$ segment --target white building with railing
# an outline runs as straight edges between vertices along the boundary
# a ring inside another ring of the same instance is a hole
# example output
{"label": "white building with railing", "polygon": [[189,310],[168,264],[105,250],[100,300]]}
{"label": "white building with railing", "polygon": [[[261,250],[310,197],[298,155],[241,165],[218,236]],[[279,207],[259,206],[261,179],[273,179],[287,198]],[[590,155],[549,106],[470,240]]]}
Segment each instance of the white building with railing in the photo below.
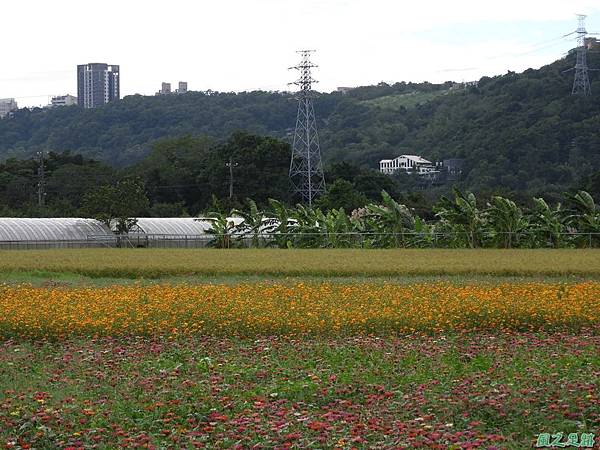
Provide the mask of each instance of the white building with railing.
{"label": "white building with railing", "polygon": [[393,159],[380,160],[380,173],[391,175],[398,172],[415,173],[421,175],[433,175],[440,172],[434,163],[419,156],[413,155],[401,155]]}

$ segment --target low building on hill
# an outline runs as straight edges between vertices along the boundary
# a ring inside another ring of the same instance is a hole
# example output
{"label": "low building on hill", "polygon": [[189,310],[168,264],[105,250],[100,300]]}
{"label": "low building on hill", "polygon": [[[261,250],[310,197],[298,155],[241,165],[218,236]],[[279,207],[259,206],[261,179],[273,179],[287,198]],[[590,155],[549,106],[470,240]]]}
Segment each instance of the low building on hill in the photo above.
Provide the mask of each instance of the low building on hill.
{"label": "low building on hill", "polygon": [[458,181],[462,178],[464,163],[464,159],[456,158],[451,158],[445,159],[441,162],[434,163],[420,156],[412,155],[401,155],[396,158],[380,160],[380,172],[387,175],[393,175],[399,173],[415,174],[420,176],[423,182],[427,184],[441,184]]}
{"label": "low building on hill", "polygon": [[401,155],[393,159],[380,160],[380,172],[389,175],[400,172],[415,173],[422,176],[432,176],[440,172],[438,171],[437,165],[428,160],[416,155]]}
{"label": "low building on hill", "polygon": [[154,95],[158,96],[163,95],[180,94],[184,94],[188,92],[188,83],[181,80],[178,84],[178,88],[173,91],[172,88],[171,83],[165,82],[161,83],[161,89]]}
{"label": "low building on hill", "polygon": [[70,106],[74,106],[78,104],[77,97],[67,94],[68,95],[58,96],[52,97],[50,106],[53,107]]}
{"label": "low building on hill", "polygon": [[600,40],[594,37],[588,37],[586,38],[585,39],[585,45],[587,48],[587,50],[593,51],[600,50]]}
{"label": "low building on hill", "polygon": [[351,91],[355,89],[354,87],[339,87],[335,90],[345,95],[346,94],[347,94]]}
{"label": "low building on hill", "polygon": [[446,181],[457,181],[461,179],[463,171],[464,163],[464,159],[456,158],[450,158],[442,160],[441,167],[442,171],[445,175]]}
{"label": "low building on hill", "polygon": [[3,118],[7,116],[12,112],[18,109],[18,107],[17,103],[14,98],[8,98],[4,99],[0,99],[0,118]]}

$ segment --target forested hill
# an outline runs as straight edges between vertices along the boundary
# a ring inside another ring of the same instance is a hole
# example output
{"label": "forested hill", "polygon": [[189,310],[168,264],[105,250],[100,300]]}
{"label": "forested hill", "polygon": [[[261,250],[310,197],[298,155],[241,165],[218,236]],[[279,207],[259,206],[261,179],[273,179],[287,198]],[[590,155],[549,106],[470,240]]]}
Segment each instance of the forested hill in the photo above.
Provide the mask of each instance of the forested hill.
{"label": "forested hill", "polygon": [[[582,177],[600,169],[600,72],[591,72],[593,97],[587,98],[570,96],[573,73],[562,73],[575,64],[572,55],[540,69],[481,79],[478,87],[457,88],[448,83],[442,85],[402,83],[358,88],[347,93],[321,94],[314,103],[319,120],[323,153],[327,163],[344,160],[375,168],[379,160],[403,153],[419,154],[434,160],[451,157],[465,157],[467,165],[466,187],[479,191],[501,187],[508,190],[533,192],[556,191],[573,185]],[[41,149],[58,152],[69,150],[119,166],[130,165],[143,159],[158,139],[188,135],[208,135],[221,139],[238,130],[288,139],[296,120],[296,104],[291,94],[259,92],[239,93],[193,92],[185,95],[153,97],[131,96],[96,110],[83,110],[74,106],[52,110],[19,110],[13,118],[0,120],[0,158],[28,156]],[[600,68],[600,54],[589,53],[590,66]]]}

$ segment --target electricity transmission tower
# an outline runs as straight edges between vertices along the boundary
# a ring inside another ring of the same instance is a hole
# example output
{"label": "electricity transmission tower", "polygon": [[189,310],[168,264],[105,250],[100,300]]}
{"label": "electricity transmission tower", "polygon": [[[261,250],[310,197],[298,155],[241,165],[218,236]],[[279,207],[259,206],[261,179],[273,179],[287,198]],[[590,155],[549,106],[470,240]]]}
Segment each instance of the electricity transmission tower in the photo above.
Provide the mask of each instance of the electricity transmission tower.
{"label": "electricity transmission tower", "polygon": [[295,193],[300,195],[303,201],[311,205],[314,199],[325,191],[325,182],[321,157],[319,140],[313,103],[314,93],[312,89],[312,83],[317,81],[312,78],[312,68],[318,67],[311,62],[310,56],[315,50],[304,50],[298,52],[302,58],[300,64],[291,68],[300,72],[300,77],[294,84],[300,88],[297,95],[298,105],[298,110],[289,175]]}
{"label": "electricity transmission tower", "polygon": [[585,96],[591,96],[591,89],[587,61],[587,52],[586,41],[587,31],[585,25],[585,15],[578,15],[578,27],[576,32],[578,36],[577,41],[577,59],[575,67],[575,76],[572,91],[572,95],[582,94]]}

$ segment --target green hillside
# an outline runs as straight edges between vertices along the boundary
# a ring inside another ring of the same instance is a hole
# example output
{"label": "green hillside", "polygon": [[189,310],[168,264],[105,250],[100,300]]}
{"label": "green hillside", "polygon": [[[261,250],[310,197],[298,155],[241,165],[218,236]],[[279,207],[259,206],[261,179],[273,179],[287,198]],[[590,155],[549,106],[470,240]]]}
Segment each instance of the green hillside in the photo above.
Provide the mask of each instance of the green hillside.
{"label": "green hillside", "polygon": [[399,110],[403,108],[412,108],[426,103],[442,95],[446,95],[452,91],[444,88],[439,90],[428,92],[419,91],[383,96],[364,101],[363,104],[370,106],[382,108],[386,109]]}
{"label": "green hillside", "polygon": [[[591,72],[593,96],[589,98],[571,97],[572,73],[562,73],[574,65],[573,55],[539,69],[481,79],[477,88],[453,89],[450,82],[441,85],[405,83],[387,84],[357,88],[345,94],[337,92],[320,95],[315,102],[325,163],[345,161],[376,169],[379,160],[403,153],[419,154],[433,160],[454,157],[466,159],[464,187],[478,191],[504,190],[537,194],[568,189],[600,168],[600,72]],[[19,110],[13,118],[0,120],[0,159],[29,156],[42,149],[57,152],[69,151],[122,167],[141,162],[160,139],[207,135],[222,141],[237,129],[287,140],[295,123],[296,105],[291,94],[262,92],[234,93],[195,92],[180,96],[147,97],[131,96],[96,110],[84,110],[74,107],[51,110]],[[600,68],[600,54],[589,54],[590,66]]]}

